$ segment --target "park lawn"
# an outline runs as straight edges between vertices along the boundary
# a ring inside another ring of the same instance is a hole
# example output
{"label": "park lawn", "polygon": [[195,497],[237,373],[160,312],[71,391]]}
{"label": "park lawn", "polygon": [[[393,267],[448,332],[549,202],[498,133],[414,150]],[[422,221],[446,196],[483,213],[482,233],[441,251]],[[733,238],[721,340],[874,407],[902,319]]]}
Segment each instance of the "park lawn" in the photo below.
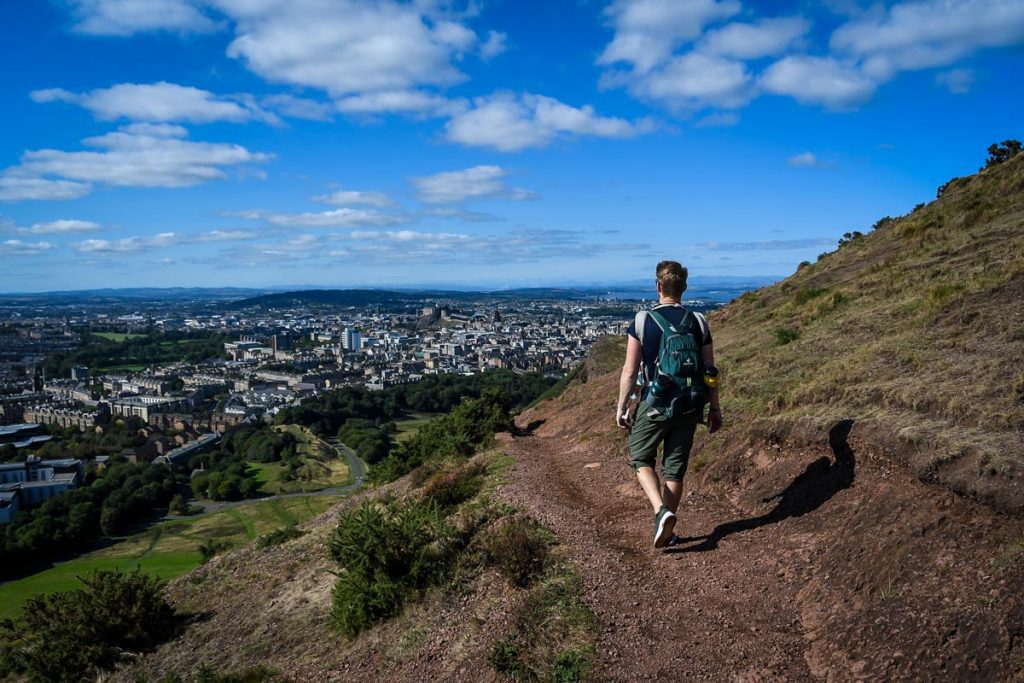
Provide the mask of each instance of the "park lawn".
{"label": "park lawn", "polygon": [[116,343],[120,343],[128,339],[140,338],[147,335],[142,334],[107,332],[94,332],[93,335]]}
{"label": "park lawn", "polygon": [[308,520],[335,505],[340,498],[335,496],[307,496],[250,503],[194,518],[174,519],[154,525],[119,542],[21,579],[0,584],[0,619],[16,617],[26,599],[35,594],[73,589],[80,586],[77,577],[98,569],[120,569],[129,571],[138,566],[142,571],[168,580],[186,573],[201,563],[200,544],[214,539],[227,541],[231,547],[241,546],[270,531]]}
{"label": "park lawn", "polygon": [[269,494],[300,492],[311,492],[343,485],[351,484],[351,474],[347,463],[341,459],[319,460],[303,456],[302,464],[297,473],[298,479],[291,481],[285,481],[286,466],[282,462],[266,463],[249,463],[250,467],[257,471],[256,480],[263,484],[261,490]]}
{"label": "park lawn", "polygon": [[148,368],[148,365],[134,364],[126,364],[122,365],[104,366],[97,370],[101,372],[140,372]]}
{"label": "park lawn", "polygon": [[437,417],[437,414],[414,413],[408,418],[394,421],[397,431],[393,439],[397,443],[401,443],[410,439],[417,433],[419,429]]}

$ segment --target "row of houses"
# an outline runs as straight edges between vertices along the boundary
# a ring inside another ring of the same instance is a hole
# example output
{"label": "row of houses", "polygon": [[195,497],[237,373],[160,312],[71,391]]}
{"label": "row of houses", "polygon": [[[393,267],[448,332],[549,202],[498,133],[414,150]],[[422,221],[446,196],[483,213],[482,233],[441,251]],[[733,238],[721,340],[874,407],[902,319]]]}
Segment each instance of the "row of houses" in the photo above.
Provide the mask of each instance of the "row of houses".
{"label": "row of houses", "polygon": [[84,475],[82,460],[75,459],[42,460],[35,456],[29,456],[24,462],[6,463],[0,464],[0,524],[11,522],[19,510],[39,505],[46,500],[63,494],[80,484]]}

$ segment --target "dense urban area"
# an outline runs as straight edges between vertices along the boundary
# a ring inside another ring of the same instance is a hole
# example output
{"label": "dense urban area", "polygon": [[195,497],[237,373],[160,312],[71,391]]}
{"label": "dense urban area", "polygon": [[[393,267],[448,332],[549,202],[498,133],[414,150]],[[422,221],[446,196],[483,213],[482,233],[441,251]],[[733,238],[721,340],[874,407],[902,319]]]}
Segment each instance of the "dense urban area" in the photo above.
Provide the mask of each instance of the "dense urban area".
{"label": "dense urban area", "polygon": [[460,295],[447,299],[425,294],[324,291],[236,300],[93,297],[14,298],[0,301],[0,550],[6,575],[31,570],[38,562],[89,547],[95,540],[131,532],[160,510],[174,514],[202,511],[204,502],[242,500],[278,493],[358,486],[365,475],[383,481],[409,470],[416,458],[413,431],[464,402],[489,396],[506,410],[524,407],[573,371],[599,336],[621,334],[643,301],[546,293],[536,296]]}

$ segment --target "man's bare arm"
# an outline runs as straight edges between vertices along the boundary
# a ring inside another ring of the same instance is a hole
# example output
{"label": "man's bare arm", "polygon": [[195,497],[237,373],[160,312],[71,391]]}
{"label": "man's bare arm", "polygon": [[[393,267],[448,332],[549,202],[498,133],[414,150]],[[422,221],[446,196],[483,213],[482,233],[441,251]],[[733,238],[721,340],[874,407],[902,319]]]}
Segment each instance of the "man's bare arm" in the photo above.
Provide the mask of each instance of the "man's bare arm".
{"label": "man's bare arm", "polygon": [[626,411],[629,397],[635,385],[642,357],[642,347],[638,339],[628,334],[627,339],[626,357],[620,377],[619,392],[616,413],[616,423],[623,428],[629,427],[624,417]]}
{"label": "man's bare arm", "polygon": [[[719,388],[716,384],[715,388],[709,388],[709,397],[710,409],[708,423],[709,431],[713,433],[722,427],[722,417],[719,400]],[[713,342],[703,346],[702,351],[702,356],[705,367],[712,367],[715,365],[714,360],[714,353]]]}

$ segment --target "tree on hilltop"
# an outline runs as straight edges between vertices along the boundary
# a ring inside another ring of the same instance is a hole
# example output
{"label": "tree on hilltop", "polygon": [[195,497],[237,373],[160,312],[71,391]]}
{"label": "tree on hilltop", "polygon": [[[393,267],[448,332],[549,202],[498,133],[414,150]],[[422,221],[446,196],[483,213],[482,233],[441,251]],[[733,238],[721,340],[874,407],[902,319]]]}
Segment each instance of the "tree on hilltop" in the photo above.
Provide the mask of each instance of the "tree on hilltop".
{"label": "tree on hilltop", "polygon": [[1021,141],[1012,139],[990,145],[987,149],[989,156],[982,170],[1002,163],[1022,152],[1022,145]]}

